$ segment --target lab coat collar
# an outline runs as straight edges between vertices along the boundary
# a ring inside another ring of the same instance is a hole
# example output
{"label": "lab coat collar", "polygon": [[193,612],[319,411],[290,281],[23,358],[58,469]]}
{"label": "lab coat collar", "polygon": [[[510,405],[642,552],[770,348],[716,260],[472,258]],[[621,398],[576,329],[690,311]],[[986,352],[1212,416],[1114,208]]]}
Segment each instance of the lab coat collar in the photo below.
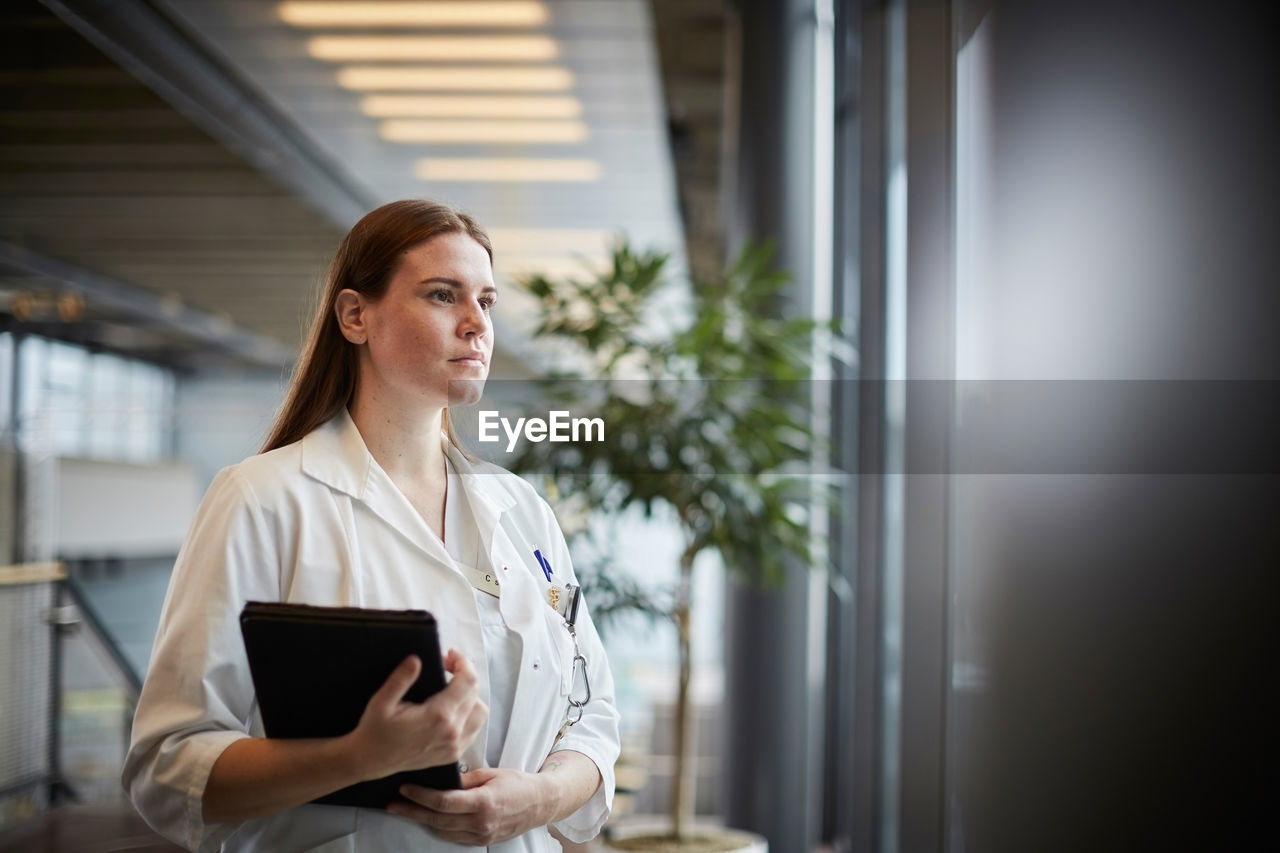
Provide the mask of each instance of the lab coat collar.
{"label": "lab coat collar", "polygon": [[516,504],[517,498],[503,482],[503,475],[510,476],[509,472],[487,463],[473,463],[457,446],[445,440],[444,447],[446,454],[463,481],[463,487],[470,499],[474,500],[478,499],[487,505],[493,512],[498,513],[508,510]]}
{"label": "lab coat collar", "polygon": [[343,408],[337,416],[305,436],[302,440],[301,462],[303,473],[335,489],[361,500],[366,500],[372,474],[376,464],[347,410]]}
{"label": "lab coat collar", "polygon": [[[344,408],[333,419],[309,433],[302,441],[302,469],[304,473],[338,490],[362,500],[368,499],[372,477],[378,467],[348,411]],[[462,479],[469,498],[479,498],[497,512],[506,511],[516,504],[517,498],[502,481],[505,470],[486,463],[475,463],[442,435],[442,443],[447,456]]]}
{"label": "lab coat collar", "polygon": [[[439,540],[404,496],[376,463],[345,407],[335,418],[308,434],[302,441],[302,469],[305,474],[364,503],[434,557],[447,565],[453,564]],[[486,553],[490,551],[501,514],[515,505],[517,498],[504,483],[503,470],[483,463],[474,463],[442,435],[445,452],[457,472],[478,527]]]}
{"label": "lab coat collar", "polygon": [[488,558],[489,570],[497,572],[501,562],[497,553],[511,553],[510,544],[501,527],[501,515],[516,505],[516,497],[505,484],[506,477],[513,476],[504,470],[485,463],[474,463],[457,447],[446,440],[445,451],[457,474],[472,514],[480,541],[483,554]]}

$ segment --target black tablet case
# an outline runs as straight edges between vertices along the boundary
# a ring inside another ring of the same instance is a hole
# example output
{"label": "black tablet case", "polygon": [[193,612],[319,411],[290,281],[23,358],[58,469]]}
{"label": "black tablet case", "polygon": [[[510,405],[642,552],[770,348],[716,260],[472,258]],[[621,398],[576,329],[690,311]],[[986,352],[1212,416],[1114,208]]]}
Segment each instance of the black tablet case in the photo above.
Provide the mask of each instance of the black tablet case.
{"label": "black tablet case", "polygon": [[[266,735],[275,738],[333,737],[354,730],[369,699],[408,655],[416,654],[423,663],[421,674],[404,698],[421,703],[445,686],[435,618],[424,610],[396,611],[248,602],[241,613],[240,624]],[[315,803],[384,809],[390,802],[399,799],[398,786],[407,783],[439,789],[461,788],[457,763],[396,774],[353,785],[317,799]]]}

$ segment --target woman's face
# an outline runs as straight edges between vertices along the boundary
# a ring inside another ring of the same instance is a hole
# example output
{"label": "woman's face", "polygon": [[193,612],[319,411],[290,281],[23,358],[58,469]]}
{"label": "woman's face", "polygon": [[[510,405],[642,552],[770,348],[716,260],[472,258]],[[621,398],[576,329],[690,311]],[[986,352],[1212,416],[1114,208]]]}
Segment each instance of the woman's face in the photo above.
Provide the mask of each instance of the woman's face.
{"label": "woman's face", "polygon": [[359,393],[368,400],[393,405],[441,407],[470,404],[479,400],[489,369],[493,343],[491,308],[497,296],[489,255],[479,243],[463,232],[441,235],[404,252],[382,298],[372,302],[347,290],[339,297],[338,314],[345,337],[359,345]]}

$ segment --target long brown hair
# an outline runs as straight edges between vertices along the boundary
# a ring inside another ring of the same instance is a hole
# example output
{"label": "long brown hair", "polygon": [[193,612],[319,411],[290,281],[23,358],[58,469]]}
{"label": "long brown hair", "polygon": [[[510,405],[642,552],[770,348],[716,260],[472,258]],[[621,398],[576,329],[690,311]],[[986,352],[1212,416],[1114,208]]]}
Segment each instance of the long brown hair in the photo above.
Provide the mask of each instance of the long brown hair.
{"label": "long brown hair", "polygon": [[[318,302],[308,336],[281,409],[262,448],[262,453],[295,442],[336,415],[350,402],[355,390],[357,375],[356,347],[340,333],[334,308],[339,292],[349,288],[374,301],[382,297],[403,253],[441,234],[464,233],[476,240],[492,258],[491,242],[482,227],[470,216],[444,204],[425,200],[402,200],[383,205],[364,216],[343,239],[330,265],[322,298]],[[443,426],[451,434],[446,409]]]}

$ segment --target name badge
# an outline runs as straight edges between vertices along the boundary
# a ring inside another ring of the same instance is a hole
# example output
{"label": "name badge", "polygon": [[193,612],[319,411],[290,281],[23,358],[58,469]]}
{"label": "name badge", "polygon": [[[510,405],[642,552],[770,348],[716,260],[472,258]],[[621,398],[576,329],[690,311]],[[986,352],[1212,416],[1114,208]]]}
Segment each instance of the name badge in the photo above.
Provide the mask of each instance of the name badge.
{"label": "name badge", "polygon": [[472,566],[458,563],[464,574],[474,588],[496,598],[500,598],[500,585],[495,574],[491,571],[482,570]]}

